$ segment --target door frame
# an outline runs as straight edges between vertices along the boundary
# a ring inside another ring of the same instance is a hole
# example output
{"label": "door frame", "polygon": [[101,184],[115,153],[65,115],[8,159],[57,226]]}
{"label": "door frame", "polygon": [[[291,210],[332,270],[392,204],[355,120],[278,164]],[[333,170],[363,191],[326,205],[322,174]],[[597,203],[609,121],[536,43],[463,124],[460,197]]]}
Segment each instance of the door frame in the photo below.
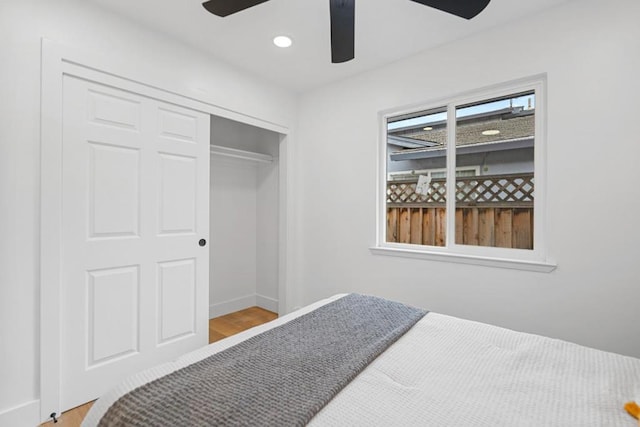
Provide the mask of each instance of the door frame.
{"label": "door frame", "polygon": [[50,420],[50,413],[60,414],[60,356],[61,328],[60,311],[61,303],[62,175],[62,120],[63,76],[67,75],[126,90],[209,114],[226,118],[275,132],[280,133],[279,157],[279,243],[278,306],[280,315],[291,311],[295,305],[295,297],[290,281],[293,270],[293,197],[293,166],[292,133],[289,127],[220,106],[206,99],[207,95],[190,89],[181,82],[169,81],[140,70],[136,66],[118,58],[107,58],[99,54],[74,48],[43,38],[41,53],[41,129],[40,256],[40,421]]}

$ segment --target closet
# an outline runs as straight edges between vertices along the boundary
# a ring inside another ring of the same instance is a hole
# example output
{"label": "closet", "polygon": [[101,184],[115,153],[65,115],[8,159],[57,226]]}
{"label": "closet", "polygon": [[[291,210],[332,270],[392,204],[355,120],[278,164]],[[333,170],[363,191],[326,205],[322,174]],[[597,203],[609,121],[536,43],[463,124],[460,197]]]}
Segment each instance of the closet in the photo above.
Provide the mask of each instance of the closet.
{"label": "closet", "polygon": [[256,305],[274,312],[278,311],[278,286],[279,166],[278,158],[280,134],[220,117],[211,116],[210,163],[210,237],[209,316],[212,318]]}
{"label": "closet", "polygon": [[[42,108],[42,157],[51,161],[42,162],[40,286],[41,300],[40,383],[40,420],[95,399],[121,380],[141,370],[171,360],[205,345],[208,340],[208,318],[256,305],[281,313],[287,305],[285,253],[288,249],[284,239],[289,206],[286,199],[289,140],[286,127],[190,98],[105,72],[74,51],[55,45],[43,49]],[[276,131],[269,131],[213,116],[217,111]]]}

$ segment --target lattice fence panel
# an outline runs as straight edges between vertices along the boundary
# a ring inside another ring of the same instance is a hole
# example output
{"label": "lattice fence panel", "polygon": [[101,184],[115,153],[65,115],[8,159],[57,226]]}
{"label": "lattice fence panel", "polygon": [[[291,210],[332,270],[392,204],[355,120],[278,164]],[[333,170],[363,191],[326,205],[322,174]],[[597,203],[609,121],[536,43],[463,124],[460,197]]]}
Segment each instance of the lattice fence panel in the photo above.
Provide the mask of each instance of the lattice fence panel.
{"label": "lattice fence panel", "polygon": [[444,179],[442,180],[432,180],[429,191],[426,195],[415,193],[417,181],[413,182],[400,181],[398,182],[388,182],[387,189],[387,203],[446,203],[446,184]]}
{"label": "lattice fence panel", "polygon": [[[480,203],[532,203],[534,199],[534,179],[533,174],[515,174],[511,175],[493,175],[456,178],[456,199],[457,203],[475,204]],[[432,179],[427,194],[416,194],[417,179],[410,181],[391,181],[387,183],[387,204],[417,204],[446,203],[446,179]]]}
{"label": "lattice fence panel", "polygon": [[486,203],[499,202],[503,203],[514,202],[533,202],[534,198],[534,189],[533,174],[525,175],[510,175],[470,177],[461,178],[456,180],[456,198],[457,202],[465,202]]}

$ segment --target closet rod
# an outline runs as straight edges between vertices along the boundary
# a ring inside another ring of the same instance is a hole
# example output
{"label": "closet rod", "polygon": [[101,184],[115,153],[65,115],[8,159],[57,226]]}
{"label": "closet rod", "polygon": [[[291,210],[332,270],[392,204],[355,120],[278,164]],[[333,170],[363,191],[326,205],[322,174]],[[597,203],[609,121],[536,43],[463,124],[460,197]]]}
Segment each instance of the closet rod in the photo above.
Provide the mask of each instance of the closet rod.
{"label": "closet rod", "polygon": [[241,150],[220,146],[214,145],[210,145],[210,153],[216,155],[235,158],[252,161],[265,163],[269,163],[273,162],[273,157],[270,155]]}

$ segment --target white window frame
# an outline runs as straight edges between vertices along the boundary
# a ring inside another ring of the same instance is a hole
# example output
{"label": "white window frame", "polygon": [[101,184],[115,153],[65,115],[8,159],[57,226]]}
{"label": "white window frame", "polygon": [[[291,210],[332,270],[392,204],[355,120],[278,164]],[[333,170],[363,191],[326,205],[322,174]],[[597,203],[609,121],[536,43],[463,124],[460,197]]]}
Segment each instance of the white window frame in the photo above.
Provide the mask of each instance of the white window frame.
{"label": "white window frame", "polygon": [[[547,231],[546,190],[546,74],[526,78],[409,107],[379,112],[379,134],[376,245],[370,248],[374,254],[406,257],[508,268],[544,272],[554,271],[556,264],[548,256],[546,237]],[[387,119],[419,111],[447,107],[447,123],[449,127],[447,147],[447,195],[455,194],[456,149],[455,140],[456,107],[485,101],[528,91],[534,91],[536,99],[534,165],[535,187],[534,210],[534,248],[530,250],[455,244],[455,215],[456,201],[455,197],[447,197],[447,217],[446,242],[444,247],[386,242],[387,135]]]}

